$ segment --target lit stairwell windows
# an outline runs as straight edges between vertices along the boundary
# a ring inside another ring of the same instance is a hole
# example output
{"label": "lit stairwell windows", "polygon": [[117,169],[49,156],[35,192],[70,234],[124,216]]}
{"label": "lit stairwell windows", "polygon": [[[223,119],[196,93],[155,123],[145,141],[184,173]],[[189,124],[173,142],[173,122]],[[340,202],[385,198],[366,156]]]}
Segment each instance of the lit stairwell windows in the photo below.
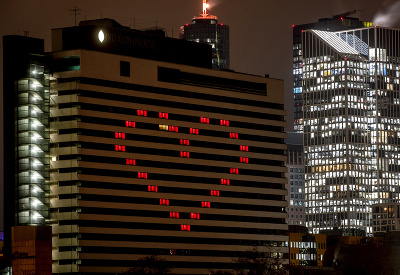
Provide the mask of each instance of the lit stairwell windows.
{"label": "lit stairwell windows", "polygon": [[248,146],[240,145],[240,151],[248,151]]}
{"label": "lit stairwell windows", "polygon": [[201,204],[202,207],[205,208],[210,208],[210,202],[206,202],[202,201]]}
{"label": "lit stairwell windows", "polygon": [[211,196],[219,196],[219,190],[210,190],[211,192]]}
{"label": "lit stairwell windows", "polygon": [[238,139],[238,133],[229,133],[230,138],[234,139]]}

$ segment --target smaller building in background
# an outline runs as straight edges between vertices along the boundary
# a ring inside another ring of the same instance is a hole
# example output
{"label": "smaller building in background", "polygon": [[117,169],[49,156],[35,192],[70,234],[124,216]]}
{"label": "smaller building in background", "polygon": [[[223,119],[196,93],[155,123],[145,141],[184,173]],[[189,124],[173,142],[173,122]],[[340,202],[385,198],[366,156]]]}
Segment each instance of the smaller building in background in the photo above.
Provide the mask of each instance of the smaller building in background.
{"label": "smaller building in background", "polygon": [[13,274],[25,274],[48,275],[52,275],[52,231],[50,226],[17,226],[12,228],[12,250],[11,263]]}
{"label": "smaller building in background", "polygon": [[327,247],[326,238],[326,234],[319,234],[297,233],[289,233],[289,244],[290,254],[289,258],[291,266],[322,266],[323,256],[325,252]]}
{"label": "smaller building in background", "polygon": [[229,26],[218,22],[218,17],[207,13],[208,4],[207,4],[206,0],[203,0],[203,12],[198,16],[193,18],[191,22],[180,27],[180,39],[201,43],[209,44],[212,48],[212,69],[229,69],[230,64],[229,51]]}
{"label": "smaller building in background", "polygon": [[395,202],[389,203],[374,204],[372,208],[373,216],[372,215],[373,232],[374,236],[381,235],[387,232],[394,231],[400,231],[400,219],[399,212],[400,204]]}
{"label": "smaller building in background", "polygon": [[287,209],[288,217],[286,221],[288,225],[305,225],[304,197],[304,174],[303,151],[303,138],[302,133],[288,133],[286,141],[287,147],[287,160],[286,165],[288,168],[288,183],[285,188],[288,190],[288,194],[286,198],[288,205]]}

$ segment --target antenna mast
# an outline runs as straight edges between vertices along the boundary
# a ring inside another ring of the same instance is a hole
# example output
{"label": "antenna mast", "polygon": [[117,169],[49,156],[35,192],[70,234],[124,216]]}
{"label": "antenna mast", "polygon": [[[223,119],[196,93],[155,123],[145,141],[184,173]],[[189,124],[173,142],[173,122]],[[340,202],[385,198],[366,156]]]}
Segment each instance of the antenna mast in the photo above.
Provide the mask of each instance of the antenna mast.
{"label": "antenna mast", "polygon": [[208,13],[207,15],[207,8],[210,6],[207,4],[207,0],[203,0],[203,11],[202,15],[203,17],[207,17]]}

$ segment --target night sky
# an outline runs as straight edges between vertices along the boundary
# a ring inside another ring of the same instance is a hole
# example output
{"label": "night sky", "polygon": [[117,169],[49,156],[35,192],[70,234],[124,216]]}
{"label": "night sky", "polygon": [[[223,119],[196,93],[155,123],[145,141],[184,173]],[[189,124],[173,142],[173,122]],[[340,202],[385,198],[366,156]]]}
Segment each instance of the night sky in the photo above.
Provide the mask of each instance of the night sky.
{"label": "night sky", "polygon": [[[377,22],[398,27],[397,18],[400,14],[400,2],[383,0],[338,0],[334,1],[318,0],[249,0],[245,1],[233,0],[208,0],[211,13],[219,17],[219,22],[230,26],[230,53],[231,69],[240,72],[259,75],[269,74],[271,78],[285,79],[285,102],[287,111],[288,131],[293,130],[292,99],[291,89],[292,83],[292,25],[309,23],[351,10],[362,10],[353,16],[365,21],[371,21],[380,12],[388,15]],[[202,0],[115,0],[111,1],[101,0],[69,1],[53,0],[0,0],[0,36],[15,34],[24,36],[24,31],[29,31],[29,36],[45,39],[45,51],[51,51],[51,28],[74,26],[74,14],[71,10],[76,5],[80,10],[77,16],[77,22],[87,19],[110,18],[114,19],[123,25],[139,29],[150,28],[156,26],[165,28],[168,36],[177,38],[180,26],[191,21],[193,16],[198,16],[202,9]],[[0,40],[0,90],[2,91],[3,68],[2,61],[3,48]],[[2,190],[3,178],[2,173],[3,161],[0,156],[0,190]],[[0,223],[0,231],[3,227],[1,214]],[[0,134],[0,144],[4,140]],[[0,123],[1,129],[3,129],[1,118]]]}

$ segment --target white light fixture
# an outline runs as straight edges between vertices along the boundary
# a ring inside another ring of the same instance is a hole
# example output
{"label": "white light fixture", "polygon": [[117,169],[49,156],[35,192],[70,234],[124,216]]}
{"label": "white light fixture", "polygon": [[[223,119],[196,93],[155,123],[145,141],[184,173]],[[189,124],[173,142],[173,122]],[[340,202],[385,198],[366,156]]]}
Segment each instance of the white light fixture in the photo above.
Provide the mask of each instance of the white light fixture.
{"label": "white light fixture", "polygon": [[98,38],[101,43],[104,41],[105,35],[104,37],[104,33],[101,29],[98,34]]}
{"label": "white light fixture", "polygon": [[54,156],[50,159],[53,161],[57,161],[57,157]]}

